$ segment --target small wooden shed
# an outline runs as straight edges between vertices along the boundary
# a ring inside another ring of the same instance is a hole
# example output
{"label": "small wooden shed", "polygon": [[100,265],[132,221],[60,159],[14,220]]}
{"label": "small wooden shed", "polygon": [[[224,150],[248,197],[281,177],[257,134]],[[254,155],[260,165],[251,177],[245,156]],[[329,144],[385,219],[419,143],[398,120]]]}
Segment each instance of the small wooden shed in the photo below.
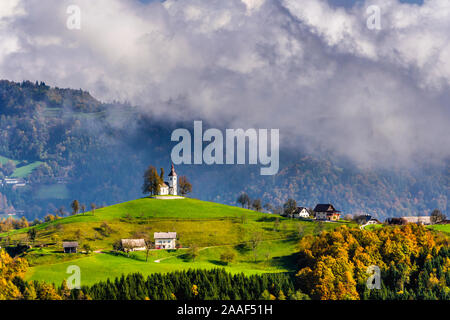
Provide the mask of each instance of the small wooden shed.
{"label": "small wooden shed", "polygon": [[78,246],[78,242],[63,242],[63,245],[64,253],[77,253]]}

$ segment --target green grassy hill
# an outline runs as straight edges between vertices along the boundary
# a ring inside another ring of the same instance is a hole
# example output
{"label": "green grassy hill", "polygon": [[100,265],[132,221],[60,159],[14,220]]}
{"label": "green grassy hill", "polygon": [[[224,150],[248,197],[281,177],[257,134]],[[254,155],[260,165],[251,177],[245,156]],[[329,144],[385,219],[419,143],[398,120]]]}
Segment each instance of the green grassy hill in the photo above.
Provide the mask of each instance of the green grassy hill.
{"label": "green grassy hill", "polygon": [[[306,233],[311,232],[315,226],[316,222],[294,220],[227,205],[193,199],[166,200],[147,198],[139,199],[107,207],[41,224],[35,227],[37,234],[36,243],[56,243],[55,249],[59,248],[57,243],[66,240],[77,240],[82,245],[87,243],[95,250],[110,250],[115,241],[122,238],[139,237],[146,234],[153,238],[153,232],[174,231],[178,233],[180,243],[184,246],[188,246],[193,243],[199,246],[212,246],[238,243],[249,240],[253,233],[261,233],[262,238],[266,240],[272,239],[290,238],[296,235],[300,224]],[[4,238],[9,236],[12,241],[26,241],[28,228],[13,231],[7,234],[0,234]],[[325,223],[324,228],[332,228],[338,225],[333,223]],[[106,223],[111,231],[105,232],[102,226]]]}
{"label": "green grassy hill", "polygon": [[[139,271],[145,274],[192,268],[212,268],[223,266],[231,272],[257,273],[266,272],[287,272],[295,270],[295,254],[300,229],[303,235],[317,232],[317,222],[289,219],[236,207],[192,199],[167,200],[146,198],[136,200],[127,202],[64,218],[36,226],[37,234],[36,244],[48,244],[46,248],[34,248],[24,254],[32,266],[26,278],[37,280],[42,280],[59,283],[68,276],[65,272],[68,265],[76,264],[80,267],[86,284],[132,272]],[[189,260],[186,254],[187,249],[174,250],[170,252],[159,250],[151,251],[148,262],[145,261],[145,253],[132,253],[129,257],[112,252],[114,242],[123,238],[141,238],[146,236],[153,239],[153,232],[176,231],[182,247],[199,246],[199,257],[194,261]],[[83,245],[88,244],[96,252],[89,254],[62,254],[61,241],[72,240],[78,241],[82,250]],[[10,241],[26,241],[28,228],[0,235],[4,239],[9,237]],[[235,261],[225,266],[220,260],[220,255],[225,250],[231,250],[236,256]],[[261,239],[255,251],[250,249],[248,243],[257,236]],[[344,223],[323,223],[323,229],[334,228]]]}
{"label": "green grassy hill", "polygon": [[40,166],[40,165],[44,163],[45,162],[38,161],[33,162],[33,163],[16,168],[11,176],[13,178],[24,178],[31,174],[33,170]]}

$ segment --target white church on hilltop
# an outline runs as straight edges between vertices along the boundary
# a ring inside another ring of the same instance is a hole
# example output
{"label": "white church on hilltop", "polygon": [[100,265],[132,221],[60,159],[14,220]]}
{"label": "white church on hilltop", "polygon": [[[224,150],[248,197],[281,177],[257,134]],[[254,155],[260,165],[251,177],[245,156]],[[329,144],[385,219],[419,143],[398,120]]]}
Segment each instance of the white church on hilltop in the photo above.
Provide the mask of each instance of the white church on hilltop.
{"label": "white church on hilltop", "polygon": [[174,165],[172,163],[171,171],[168,176],[168,181],[164,182],[160,185],[160,190],[158,195],[177,195],[177,175],[174,169]]}

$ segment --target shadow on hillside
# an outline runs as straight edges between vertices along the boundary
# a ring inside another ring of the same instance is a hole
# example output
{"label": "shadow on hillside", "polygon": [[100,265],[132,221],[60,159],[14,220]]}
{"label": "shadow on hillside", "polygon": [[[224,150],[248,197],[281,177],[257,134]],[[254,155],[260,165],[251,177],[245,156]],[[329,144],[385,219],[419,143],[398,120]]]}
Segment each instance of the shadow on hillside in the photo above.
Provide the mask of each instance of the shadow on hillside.
{"label": "shadow on hillside", "polygon": [[[272,222],[276,221],[277,217],[273,216],[264,216],[256,220],[256,222]],[[279,215],[278,218],[280,218]]]}
{"label": "shadow on hillside", "polygon": [[273,257],[271,260],[271,264],[272,266],[286,269],[290,271],[297,271],[297,267],[298,257],[299,259],[298,253],[293,253],[293,254],[286,256],[277,257]]}
{"label": "shadow on hillside", "polygon": [[280,240],[279,241],[285,244],[295,244],[299,242],[300,240],[301,239],[295,236],[292,236],[291,238]]}
{"label": "shadow on hillside", "polygon": [[242,255],[247,253],[250,252],[251,249],[245,244],[239,244],[234,247],[236,251],[237,251]]}
{"label": "shadow on hillside", "polygon": [[216,260],[209,260],[207,261],[215,265],[220,266],[226,266],[229,264],[227,263],[222,261]]}
{"label": "shadow on hillside", "polygon": [[188,253],[183,254],[175,257],[177,258],[175,259],[179,259],[183,261],[184,262],[193,262],[193,260],[190,254]]}
{"label": "shadow on hillside", "polygon": [[263,227],[262,229],[269,232],[280,232],[281,234],[282,230],[279,229],[281,228],[276,229],[273,227]]}

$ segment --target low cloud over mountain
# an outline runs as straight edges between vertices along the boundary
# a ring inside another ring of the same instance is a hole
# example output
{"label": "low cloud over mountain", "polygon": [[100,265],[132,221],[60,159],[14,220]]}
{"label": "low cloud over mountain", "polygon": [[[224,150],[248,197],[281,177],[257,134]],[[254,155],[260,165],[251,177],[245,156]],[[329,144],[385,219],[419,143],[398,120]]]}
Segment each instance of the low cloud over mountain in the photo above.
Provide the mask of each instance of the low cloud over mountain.
{"label": "low cloud over mountain", "polygon": [[[144,112],[171,120],[203,120],[220,127],[236,127],[279,128],[282,137],[281,148],[293,147],[313,153],[323,150],[348,158],[363,166],[391,166],[444,160],[450,156],[449,102],[450,94],[450,7],[447,0],[430,0],[421,5],[401,3],[393,0],[379,0],[360,2],[347,8],[332,6],[325,0],[229,0],[189,0],[142,3],[138,1],[122,0],[23,1],[7,0],[0,3],[0,77],[12,80],[37,80],[61,87],[83,88],[104,101],[121,100],[137,105]],[[68,5],[77,5],[81,11],[81,30],[67,28]],[[367,20],[370,15],[366,10],[371,4],[380,7],[381,30],[367,28]]]}

